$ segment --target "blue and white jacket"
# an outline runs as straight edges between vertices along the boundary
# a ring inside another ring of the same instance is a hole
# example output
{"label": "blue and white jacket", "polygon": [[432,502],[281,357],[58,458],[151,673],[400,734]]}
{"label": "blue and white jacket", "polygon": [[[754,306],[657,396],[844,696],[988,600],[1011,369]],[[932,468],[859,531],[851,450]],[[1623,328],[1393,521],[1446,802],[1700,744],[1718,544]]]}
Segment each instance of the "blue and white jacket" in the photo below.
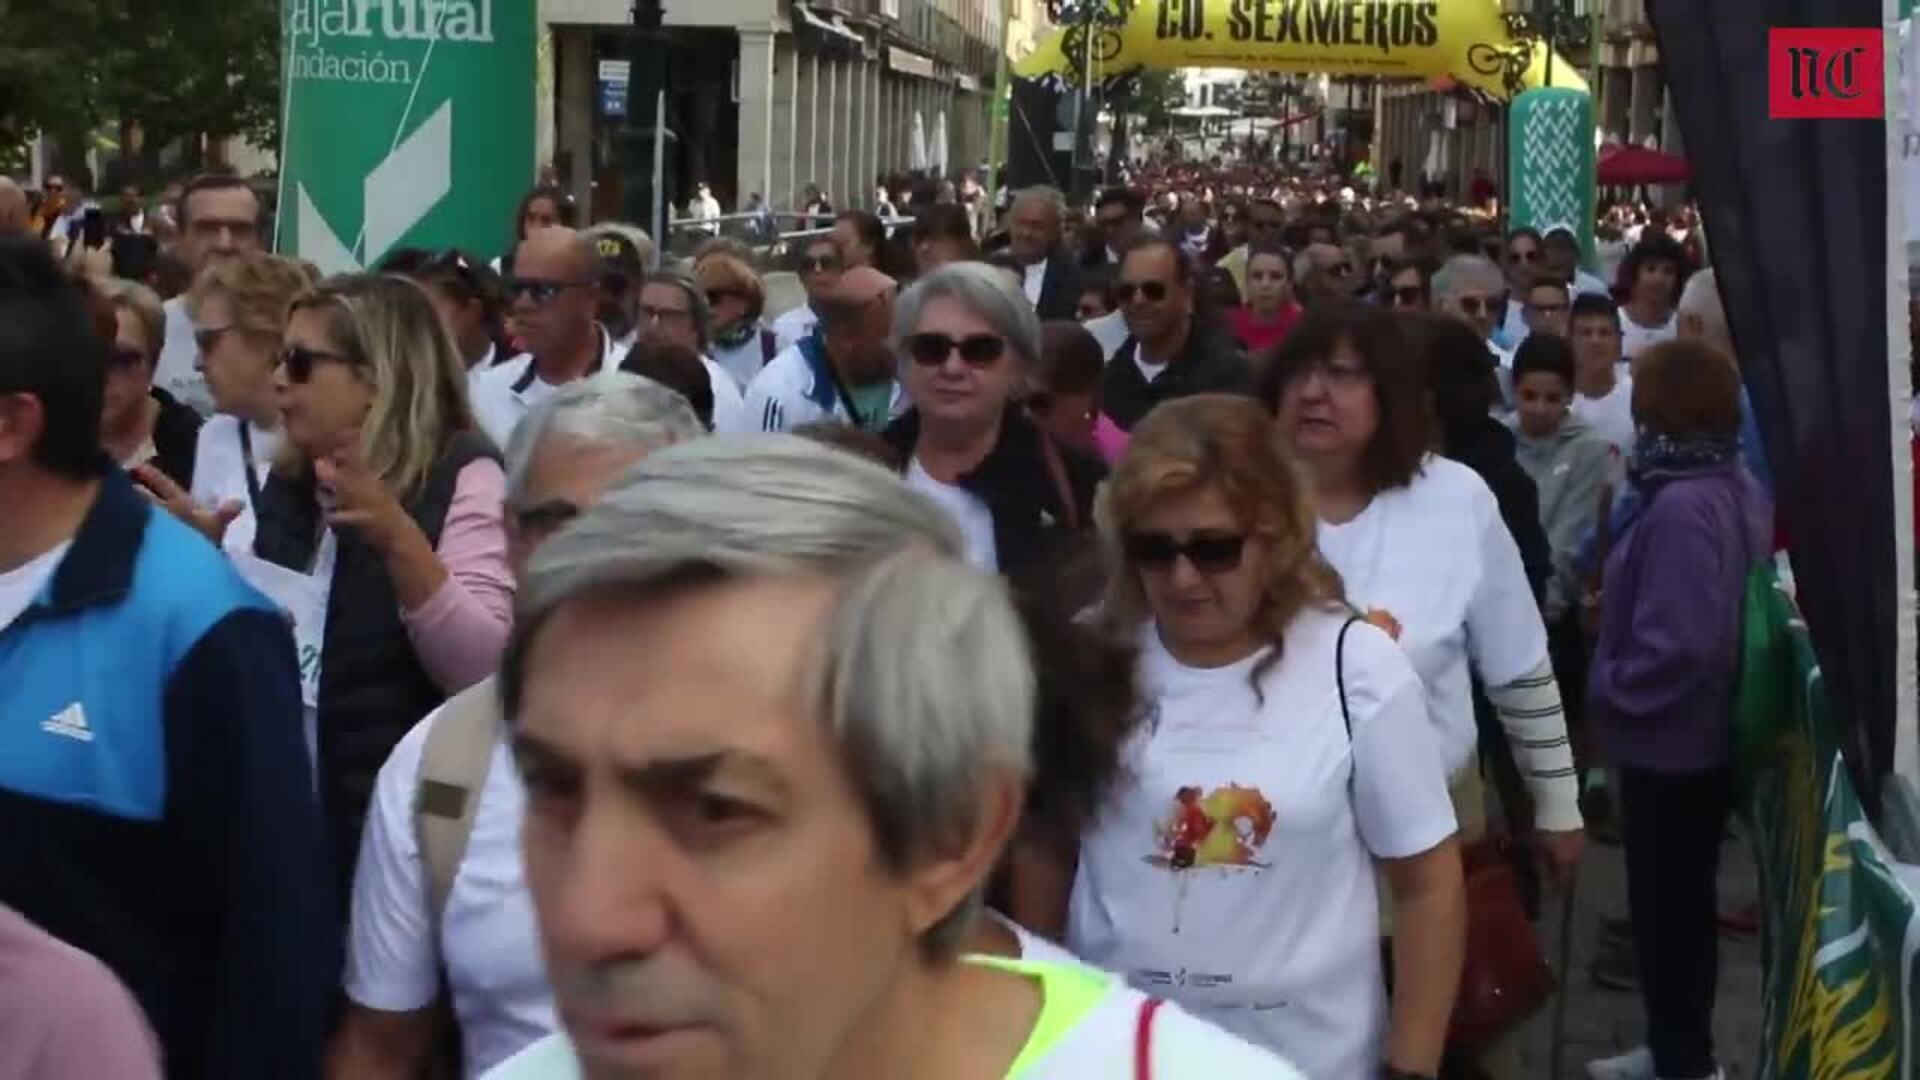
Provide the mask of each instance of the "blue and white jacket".
{"label": "blue and white jacket", "polygon": [[[747,385],[736,431],[788,432],[812,423],[833,422],[857,424],[834,378],[822,337],[816,331],[780,352]],[[877,432],[906,412],[909,404],[898,381],[893,386],[887,417],[865,417],[858,426]]]}
{"label": "blue and white jacket", "polygon": [[219,551],[168,514],[149,508],[120,469],[108,466],[94,504],[41,594],[0,636],[0,900],[61,939],[103,960],[135,994],[159,1038],[172,1077],[316,1077],[338,971],[340,924],[306,748],[292,634],[281,613],[243,581]]}

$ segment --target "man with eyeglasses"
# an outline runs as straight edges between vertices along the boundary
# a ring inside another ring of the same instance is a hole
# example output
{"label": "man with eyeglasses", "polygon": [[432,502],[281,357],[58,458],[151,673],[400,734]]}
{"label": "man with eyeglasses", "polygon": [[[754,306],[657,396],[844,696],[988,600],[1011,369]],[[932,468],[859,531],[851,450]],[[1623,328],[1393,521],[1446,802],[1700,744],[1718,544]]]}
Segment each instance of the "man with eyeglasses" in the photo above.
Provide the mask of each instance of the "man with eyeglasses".
{"label": "man with eyeglasses", "polygon": [[[660,270],[647,277],[639,293],[635,347],[674,345],[693,351],[699,358],[710,383],[713,431],[739,431],[744,424],[742,391],[731,375],[712,358],[711,311],[707,297],[692,277],[678,270]],[[630,348],[622,353],[623,361]]]}
{"label": "man with eyeglasses", "polygon": [[1492,261],[1478,255],[1462,254],[1450,258],[1433,277],[1432,290],[1435,309],[1468,323],[1484,339],[1496,360],[1503,407],[1509,410],[1513,407],[1512,352],[1493,339],[1506,309],[1506,278]]}
{"label": "man with eyeglasses", "polygon": [[1175,241],[1159,237],[1137,238],[1124,253],[1116,291],[1130,336],[1107,366],[1102,396],[1108,416],[1124,430],[1129,430],[1155,406],[1166,400],[1207,393],[1250,393],[1252,371],[1235,341],[1196,319],[1193,267]]}
{"label": "man with eyeglasses", "polygon": [[468,387],[476,419],[498,446],[506,445],[523,416],[568,383],[604,369],[616,369],[622,356],[612,336],[595,321],[600,301],[599,282],[593,274],[599,253],[595,242],[569,227],[559,226],[530,232],[515,251],[513,275],[502,280],[513,322],[529,352],[517,359],[477,372]]}
{"label": "man with eyeglasses", "polygon": [[1095,236],[1082,258],[1082,266],[1088,268],[1119,264],[1121,255],[1131,242],[1145,231],[1145,199],[1132,189],[1114,187],[1102,192],[1095,206]]}
{"label": "man with eyeglasses", "polygon": [[1504,248],[1503,263],[1508,290],[1508,302],[1494,336],[1501,346],[1510,351],[1516,348],[1529,332],[1524,310],[1526,292],[1535,277],[1546,269],[1543,240],[1536,230],[1524,227],[1511,230]]}
{"label": "man with eyeglasses", "polygon": [[[329,1075],[339,1080],[420,1075],[433,1047],[436,998],[449,997],[456,1013],[466,1075],[475,1077],[560,1027],[538,943],[519,850],[524,798],[504,737],[495,682],[490,678],[457,696],[422,720],[398,743],[379,773],[355,873],[344,987],[348,1002],[329,1060]],[[641,377],[614,371],[571,383],[530,413],[506,451],[508,554],[518,578],[539,545],[590,507],[620,475],[650,453],[704,434],[682,397]]]}
{"label": "man with eyeglasses", "polygon": [[1529,281],[1524,292],[1523,313],[1529,336],[1533,333],[1545,333],[1564,338],[1569,337],[1570,329],[1571,295],[1568,286],[1550,271],[1543,270]]}
{"label": "man with eyeglasses", "polygon": [[[261,250],[259,200],[245,181],[234,175],[209,174],[194,178],[182,191],[176,205],[179,231],[173,250],[195,278],[212,262]],[[189,405],[205,417],[215,413],[214,400],[199,366],[200,354],[184,294],[165,303],[166,324],[164,344],[155,373],[155,384],[179,401]]]}
{"label": "man with eyeglasses", "polygon": [[838,242],[831,236],[818,236],[807,241],[798,267],[799,278],[806,294],[806,302],[774,319],[770,326],[775,336],[776,350],[783,352],[811,335],[818,320],[818,303],[836,288],[846,268],[845,256]]}
{"label": "man with eyeglasses", "polygon": [[897,283],[879,271],[864,267],[848,271],[819,303],[820,322],[817,331],[775,357],[747,386],[739,422],[747,431],[788,432],[807,424],[836,421],[878,434],[906,407],[896,375],[896,360],[889,341]]}

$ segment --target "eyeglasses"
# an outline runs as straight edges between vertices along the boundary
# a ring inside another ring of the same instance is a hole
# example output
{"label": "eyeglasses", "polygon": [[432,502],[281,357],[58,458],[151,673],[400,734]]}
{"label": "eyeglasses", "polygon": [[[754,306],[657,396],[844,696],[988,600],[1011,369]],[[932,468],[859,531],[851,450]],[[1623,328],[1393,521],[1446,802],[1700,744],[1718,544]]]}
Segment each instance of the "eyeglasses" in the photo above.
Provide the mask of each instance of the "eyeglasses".
{"label": "eyeglasses", "polygon": [[1397,286],[1392,289],[1392,296],[1394,307],[1414,307],[1421,306],[1425,299],[1425,290],[1419,286]]}
{"label": "eyeglasses", "polygon": [[1465,314],[1476,317],[1493,314],[1504,305],[1504,299],[1497,297],[1462,296],[1454,299],[1454,304]]}
{"label": "eyeglasses", "polygon": [[120,347],[116,347],[111,350],[108,360],[108,366],[113,369],[120,370],[128,370],[140,367],[146,362],[146,353],[140,349]]}
{"label": "eyeglasses", "polygon": [[543,535],[554,531],[581,515],[583,509],[576,504],[562,499],[552,499],[530,506],[512,508],[512,515],[515,528],[523,535]]}
{"label": "eyeglasses", "polygon": [[710,306],[716,307],[729,300],[744,300],[746,295],[743,290],[731,288],[717,288],[708,290],[705,294]]}
{"label": "eyeglasses", "polygon": [[1156,304],[1164,302],[1170,293],[1170,288],[1167,283],[1158,281],[1136,282],[1122,282],[1116,286],[1115,292],[1121,304],[1131,304],[1137,296],[1143,298],[1146,302]]}
{"label": "eyeglasses", "polygon": [[809,256],[801,260],[799,264],[800,273],[812,273],[837,271],[842,268],[841,260],[836,257],[825,257]]}
{"label": "eyeglasses", "polygon": [[682,309],[670,309],[647,305],[642,305],[639,310],[641,322],[654,322],[673,323],[691,321],[692,315],[690,311]]}
{"label": "eyeglasses", "polygon": [[193,331],[193,335],[197,349],[203,356],[214,350],[223,336],[236,327],[232,325],[218,327],[202,328],[197,328]]}
{"label": "eyeglasses", "polygon": [[280,363],[285,366],[290,382],[304,384],[310,380],[316,365],[323,361],[351,364],[353,359],[341,353],[311,349],[297,345],[288,345],[280,353]]}
{"label": "eyeglasses", "polygon": [[1326,383],[1333,387],[1344,388],[1356,386],[1370,382],[1372,374],[1361,366],[1349,364],[1337,364],[1323,360],[1302,365],[1287,374],[1285,382],[1289,384],[1300,384],[1317,375],[1323,378]]}
{"label": "eyeglasses", "polygon": [[567,290],[598,285],[593,281],[560,281],[518,277],[510,277],[503,280],[503,286],[509,300],[516,301],[523,295],[527,296],[536,307],[546,307]]}
{"label": "eyeglasses", "polygon": [[1123,551],[1129,562],[1140,569],[1158,572],[1169,572],[1183,556],[1195,570],[1204,575],[1225,574],[1238,568],[1242,561],[1246,538],[1244,534],[1206,532],[1196,533],[1183,542],[1170,533],[1141,531],[1127,534],[1122,543]]}
{"label": "eyeglasses", "polygon": [[944,364],[957,351],[964,363],[973,368],[980,369],[992,366],[1004,356],[1007,344],[1004,338],[987,334],[972,335],[959,339],[937,333],[922,333],[909,336],[905,342],[907,352],[916,364],[926,367],[936,367]]}

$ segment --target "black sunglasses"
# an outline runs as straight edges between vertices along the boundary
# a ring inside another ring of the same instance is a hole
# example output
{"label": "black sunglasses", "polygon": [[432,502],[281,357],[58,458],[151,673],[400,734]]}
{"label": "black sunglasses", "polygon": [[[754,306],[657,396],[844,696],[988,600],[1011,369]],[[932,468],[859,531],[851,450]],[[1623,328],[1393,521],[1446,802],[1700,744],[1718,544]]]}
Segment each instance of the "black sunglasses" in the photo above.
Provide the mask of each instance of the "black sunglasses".
{"label": "black sunglasses", "polygon": [[146,355],[141,349],[116,347],[110,351],[108,362],[110,368],[118,370],[127,370],[136,368],[144,364],[146,360]]}
{"label": "black sunglasses", "polygon": [[297,345],[288,345],[280,353],[280,363],[285,366],[290,381],[304,384],[311,379],[314,369],[320,361],[332,361],[349,365],[352,359],[341,353],[310,349]]}
{"label": "black sunglasses", "polygon": [[971,335],[961,339],[938,333],[922,333],[909,336],[905,342],[908,353],[916,364],[927,367],[941,366],[957,351],[967,365],[974,368],[986,368],[996,363],[1004,356],[1007,343],[1002,337],[986,334]]}
{"label": "black sunglasses", "polygon": [[197,349],[204,356],[216,348],[222,336],[235,328],[231,325],[218,327],[206,328],[198,328],[193,331],[193,335]]}
{"label": "black sunglasses", "polygon": [[1165,282],[1149,281],[1140,283],[1122,282],[1115,287],[1115,293],[1122,304],[1131,304],[1137,295],[1142,297],[1149,303],[1160,303],[1165,301],[1169,294],[1169,287]]}
{"label": "black sunglasses", "polygon": [[1504,307],[1504,301],[1499,298],[1493,297],[1484,298],[1472,296],[1455,298],[1455,302],[1462,312],[1469,315],[1478,317],[1484,314],[1491,314]]}
{"label": "black sunglasses", "polygon": [[710,306],[717,306],[729,300],[738,299],[745,299],[745,293],[741,290],[730,288],[716,288],[706,292],[706,297]]}
{"label": "black sunglasses", "polygon": [[799,264],[800,273],[810,273],[841,270],[842,266],[840,258],[835,257],[811,257],[802,258]]}
{"label": "black sunglasses", "polygon": [[1195,570],[1206,575],[1224,574],[1238,568],[1242,560],[1246,538],[1244,534],[1196,533],[1183,542],[1171,534],[1162,532],[1132,532],[1123,537],[1123,550],[1128,561],[1138,568],[1159,571],[1170,570],[1179,558],[1184,557]]}
{"label": "black sunglasses", "polygon": [[537,306],[543,307],[553,302],[560,294],[569,289],[598,285],[596,281],[560,281],[515,277],[509,277],[503,280],[503,287],[509,300],[516,300],[524,294]]}

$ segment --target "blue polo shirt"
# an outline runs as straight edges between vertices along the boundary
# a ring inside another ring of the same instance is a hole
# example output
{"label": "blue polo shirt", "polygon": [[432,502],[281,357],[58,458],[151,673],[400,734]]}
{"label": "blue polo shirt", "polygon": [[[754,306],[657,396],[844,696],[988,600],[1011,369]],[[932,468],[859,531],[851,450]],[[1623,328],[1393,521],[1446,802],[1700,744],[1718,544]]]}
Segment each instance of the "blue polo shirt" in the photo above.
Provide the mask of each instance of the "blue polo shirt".
{"label": "blue polo shirt", "polygon": [[162,1044],[169,1075],[200,1077],[316,1077],[337,975],[339,930],[318,806],[303,742],[298,678],[291,633],[280,612],[242,581],[221,553],[186,526],[147,505],[120,469],[107,466],[96,500],[41,593],[0,637],[0,902],[107,964],[137,997]]}

